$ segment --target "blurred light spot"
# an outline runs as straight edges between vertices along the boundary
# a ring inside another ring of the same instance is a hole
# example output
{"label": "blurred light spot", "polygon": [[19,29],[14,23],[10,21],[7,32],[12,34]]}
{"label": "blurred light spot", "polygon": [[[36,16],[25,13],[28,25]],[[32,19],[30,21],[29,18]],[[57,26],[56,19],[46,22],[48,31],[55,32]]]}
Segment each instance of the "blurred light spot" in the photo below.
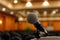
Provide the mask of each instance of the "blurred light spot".
{"label": "blurred light spot", "polygon": [[32,3],[31,2],[27,2],[26,5],[26,7],[31,7],[32,5]]}
{"label": "blurred light spot", "polygon": [[6,11],[6,8],[2,8],[2,11]]}
{"label": "blurred light spot", "polygon": [[18,4],[18,0],[14,0],[15,5],[17,2]]}
{"label": "blurred light spot", "polygon": [[52,15],[56,14],[56,11],[54,9],[52,12]]}
{"label": "blurred light spot", "polygon": [[45,17],[47,15],[47,11],[44,11],[43,15],[44,14]]}
{"label": "blurred light spot", "polygon": [[0,24],[2,24],[2,20],[0,20]]}
{"label": "blurred light spot", "polygon": [[20,18],[19,16],[18,21],[23,21],[24,20],[21,16]]}
{"label": "blurred light spot", "polygon": [[47,0],[46,0],[43,2],[43,6],[48,6],[49,4]]}
{"label": "blurred light spot", "polygon": [[11,11],[10,14],[13,15],[14,13],[15,12]]}

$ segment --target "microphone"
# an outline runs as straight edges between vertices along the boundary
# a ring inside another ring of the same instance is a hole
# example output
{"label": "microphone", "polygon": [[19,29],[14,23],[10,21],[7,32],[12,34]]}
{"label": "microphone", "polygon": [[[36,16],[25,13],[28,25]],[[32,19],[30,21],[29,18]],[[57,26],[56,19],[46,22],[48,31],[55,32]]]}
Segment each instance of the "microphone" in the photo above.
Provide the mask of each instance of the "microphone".
{"label": "microphone", "polygon": [[31,13],[27,14],[27,21],[31,24],[33,24],[36,28],[36,29],[45,33],[47,33],[46,29],[45,29],[39,21],[38,19],[38,15],[37,15],[34,13]]}

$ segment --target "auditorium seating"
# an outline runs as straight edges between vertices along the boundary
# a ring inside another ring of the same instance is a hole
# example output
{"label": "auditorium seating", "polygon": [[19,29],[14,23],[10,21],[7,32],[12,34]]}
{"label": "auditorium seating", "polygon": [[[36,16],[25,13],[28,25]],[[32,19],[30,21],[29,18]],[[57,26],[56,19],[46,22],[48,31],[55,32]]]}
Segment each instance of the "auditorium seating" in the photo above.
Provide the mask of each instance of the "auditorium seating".
{"label": "auditorium seating", "polygon": [[[36,31],[32,31],[26,30],[27,31],[22,31],[16,30],[18,31],[9,31],[1,32],[0,30],[0,40],[27,40],[32,39],[36,36],[33,34],[37,32]],[[48,36],[56,36],[60,35],[60,34],[57,34],[60,32],[48,32]],[[44,36],[43,35],[43,37],[44,37]]]}
{"label": "auditorium seating", "polygon": [[34,32],[35,31],[7,31],[5,32],[0,32],[0,40],[28,40],[34,38],[34,34],[33,36]]}

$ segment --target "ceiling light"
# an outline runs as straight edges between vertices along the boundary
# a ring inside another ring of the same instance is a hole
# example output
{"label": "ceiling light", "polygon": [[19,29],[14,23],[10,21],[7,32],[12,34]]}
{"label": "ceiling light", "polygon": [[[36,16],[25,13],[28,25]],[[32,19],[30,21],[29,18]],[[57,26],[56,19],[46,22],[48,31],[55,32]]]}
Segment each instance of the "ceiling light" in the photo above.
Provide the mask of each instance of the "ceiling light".
{"label": "ceiling light", "polygon": [[52,10],[52,15],[57,13],[56,12],[55,9],[53,12]]}
{"label": "ceiling light", "polygon": [[46,0],[43,2],[43,6],[48,6],[49,4],[47,0]]}
{"label": "ceiling light", "polygon": [[18,4],[18,0],[14,0],[15,5],[17,2]]}
{"label": "ceiling light", "polygon": [[14,13],[15,12],[11,11],[10,14],[13,15]]}
{"label": "ceiling light", "polygon": [[52,11],[52,14],[55,14],[60,10],[56,9]]}
{"label": "ceiling light", "polygon": [[44,14],[45,17],[47,15],[47,11],[44,11],[43,15]]}
{"label": "ceiling light", "polygon": [[2,11],[6,11],[6,8],[2,8]]}
{"label": "ceiling light", "polygon": [[31,2],[27,2],[26,5],[26,7],[31,7],[32,5],[32,3]]}

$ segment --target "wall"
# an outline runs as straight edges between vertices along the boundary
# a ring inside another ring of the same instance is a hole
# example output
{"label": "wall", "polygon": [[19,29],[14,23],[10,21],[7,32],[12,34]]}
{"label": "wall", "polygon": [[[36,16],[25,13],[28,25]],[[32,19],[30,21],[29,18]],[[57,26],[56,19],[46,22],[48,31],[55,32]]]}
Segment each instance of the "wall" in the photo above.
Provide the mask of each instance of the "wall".
{"label": "wall", "polygon": [[[40,23],[47,29],[48,26],[47,26],[50,22],[53,26],[52,29],[53,27],[53,31],[60,31],[60,21],[56,20],[50,21],[52,20],[48,20],[42,21],[40,19]],[[23,21],[19,23],[19,29],[25,30],[23,29],[25,29],[27,25],[31,27],[33,30],[37,30],[36,29],[33,24],[29,24],[28,22],[24,21]]]}
{"label": "wall", "polygon": [[[36,29],[33,24],[30,24],[26,21],[15,22],[16,17],[9,15],[7,15],[2,12],[0,12],[0,20],[2,20],[2,24],[0,24],[0,31],[5,31],[18,30],[26,30],[27,27],[33,30],[37,30]],[[60,31],[60,20],[51,20],[53,21],[49,20],[45,20],[45,21],[40,20],[41,24],[46,28],[47,28],[48,23],[52,23],[53,25],[54,32],[55,31]]]}
{"label": "wall", "polygon": [[13,30],[17,30],[17,23],[15,23],[15,17],[10,15],[3,12],[0,12],[0,19],[2,22],[2,24],[0,24],[0,31],[8,31]]}

